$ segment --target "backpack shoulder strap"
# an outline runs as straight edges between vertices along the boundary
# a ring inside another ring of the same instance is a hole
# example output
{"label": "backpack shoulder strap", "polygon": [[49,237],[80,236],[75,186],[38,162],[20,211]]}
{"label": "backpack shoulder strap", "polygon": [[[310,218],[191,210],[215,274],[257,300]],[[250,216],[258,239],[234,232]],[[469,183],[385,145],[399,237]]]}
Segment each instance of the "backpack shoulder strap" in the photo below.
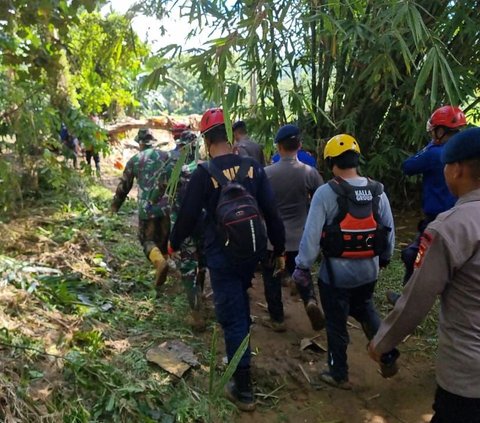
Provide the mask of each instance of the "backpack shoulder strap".
{"label": "backpack shoulder strap", "polygon": [[239,169],[235,176],[234,181],[238,182],[242,182],[246,177],[251,166],[251,162],[252,161],[247,158],[242,158],[241,161],[241,165],[240,163]]}
{"label": "backpack shoulder strap", "polygon": [[226,186],[229,182],[229,181],[225,175],[224,175],[222,170],[217,167],[213,162],[212,160],[207,161],[209,162],[205,162],[198,165],[200,166],[206,170],[210,175],[210,176],[214,178],[220,186]]}
{"label": "backpack shoulder strap", "polygon": [[351,186],[346,181],[339,177],[335,177],[328,182],[329,186],[330,186],[337,196],[337,202],[339,210],[336,216],[333,220],[332,224],[339,224],[345,217],[348,212],[348,201],[349,195],[352,190]]}
{"label": "backpack shoulder strap", "polygon": [[372,203],[372,209],[374,217],[378,224],[380,221],[379,208],[380,200],[381,196],[384,191],[384,187],[381,183],[368,178],[368,186],[370,186],[372,191],[373,198]]}
{"label": "backpack shoulder strap", "polygon": [[376,196],[380,196],[384,191],[384,189],[383,184],[370,178],[367,178],[368,182],[368,186],[370,187],[372,191],[372,195],[375,197]]}
{"label": "backpack shoulder strap", "polygon": [[328,182],[329,185],[332,189],[337,195],[342,197],[346,197],[350,194],[353,189],[350,184],[340,177],[337,176],[332,179]]}

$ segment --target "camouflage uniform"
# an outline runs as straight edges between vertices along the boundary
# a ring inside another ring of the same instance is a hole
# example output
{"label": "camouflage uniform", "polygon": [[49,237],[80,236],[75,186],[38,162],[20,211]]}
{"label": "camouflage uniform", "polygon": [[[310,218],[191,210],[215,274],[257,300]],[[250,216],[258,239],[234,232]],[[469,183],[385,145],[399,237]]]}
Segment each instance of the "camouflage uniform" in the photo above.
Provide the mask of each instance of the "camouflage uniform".
{"label": "camouflage uniform", "polygon": [[167,254],[168,240],[170,229],[170,208],[165,191],[171,171],[168,153],[152,148],[147,148],[134,156],[128,161],[112,202],[112,210],[117,211],[122,205],[133,185],[135,177],[139,186],[138,203],[139,231],[138,236],[147,257],[152,249],[157,246],[163,254]]}
{"label": "camouflage uniform", "polygon": [[[201,296],[203,292],[206,267],[206,262],[203,250],[203,216],[200,216],[197,226],[193,235],[185,240],[180,250],[180,259],[177,265],[181,275],[182,283],[185,289],[191,310],[198,313],[202,308]],[[197,167],[196,161],[192,160],[188,165],[184,165],[181,172],[171,216],[171,226],[175,223],[178,211],[181,203],[189,180],[192,173]],[[186,156],[186,160],[194,159],[193,143],[185,148],[190,148]],[[181,148],[177,148],[172,153],[177,161],[181,154]],[[194,320],[202,320],[200,316],[194,316]]]}

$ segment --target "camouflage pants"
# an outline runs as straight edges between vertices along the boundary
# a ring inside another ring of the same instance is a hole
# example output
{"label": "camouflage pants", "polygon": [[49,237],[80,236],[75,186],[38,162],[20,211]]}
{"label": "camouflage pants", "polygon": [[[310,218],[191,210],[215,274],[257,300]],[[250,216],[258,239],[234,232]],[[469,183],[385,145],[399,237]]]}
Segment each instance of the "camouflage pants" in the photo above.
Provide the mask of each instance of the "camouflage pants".
{"label": "camouflage pants", "polygon": [[167,254],[168,242],[170,231],[170,216],[167,215],[162,217],[143,220],[139,219],[138,238],[143,247],[144,252],[148,259],[151,250],[155,247],[158,247],[164,256]]}
{"label": "camouflage pants", "polygon": [[[185,240],[180,249],[180,258],[176,264],[181,274],[182,283],[186,292],[189,305],[192,310],[199,310],[201,307],[201,296],[203,292],[206,267],[206,259],[203,250],[203,219],[200,219],[199,223],[195,229],[193,235]],[[172,226],[176,217],[176,213],[172,213]]]}

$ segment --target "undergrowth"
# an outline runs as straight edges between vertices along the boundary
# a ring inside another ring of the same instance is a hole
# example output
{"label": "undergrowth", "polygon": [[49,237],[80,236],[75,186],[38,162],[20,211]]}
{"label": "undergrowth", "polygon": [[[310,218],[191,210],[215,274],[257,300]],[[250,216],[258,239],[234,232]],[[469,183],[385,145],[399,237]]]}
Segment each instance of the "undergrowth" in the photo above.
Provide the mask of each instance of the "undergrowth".
{"label": "undergrowth", "polygon": [[[222,383],[216,348],[210,352],[203,340],[195,336],[182,317],[188,315],[188,303],[175,278],[170,278],[161,299],[156,300],[152,282],[154,273],[144,256],[136,234],[135,201],[127,200],[118,216],[109,214],[111,191],[98,185],[91,179],[76,178],[74,183],[62,192],[51,192],[43,197],[42,201],[4,227],[8,236],[0,249],[0,302],[4,306],[0,313],[3,326],[0,331],[0,360],[7,371],[0,373],[0,420],[26,422],[186,422],[231,420],[235,411],[217,388],[212,395],[209,382],[212,377]],[[146,359],[146,351],[151,347],[173,339],[182,341],[192,348],[202,366],[191,370],[180,380]]]}

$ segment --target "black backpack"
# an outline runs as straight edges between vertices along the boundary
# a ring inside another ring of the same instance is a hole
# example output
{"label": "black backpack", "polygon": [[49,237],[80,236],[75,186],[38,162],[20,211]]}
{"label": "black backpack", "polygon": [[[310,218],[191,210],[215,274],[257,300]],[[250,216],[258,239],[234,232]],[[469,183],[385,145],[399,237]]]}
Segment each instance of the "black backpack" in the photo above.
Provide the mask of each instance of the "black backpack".
{"label": "black backpack", "polygon": [[337,200],[339,211],[331,224],[323,227],[321,242],[322,251],[325,257],[339,257],[353,259],[369,258],[380,255],[387,250],[388,242],[388,235],[391,229],[381,224],[378,211],[379,207],[380,197],[383,192],[383,185],[368,178],[367,186],[353,186],[339,176],[328,182],[333,191],[338,195]]}
{"label": "black backpack", "polygon": [[243,158],[233,181],[229,180],[219,168],[211,161],[200,165],[218,182],[221,188],[220,194],[215,213],[215,219],[217,226],[217,232],[222,246],[233,261],[238,262],[263,259],[267,246],[267,239],[265,223],[256,200],[241,183],[246,177],[252,164],[252,159]]}

